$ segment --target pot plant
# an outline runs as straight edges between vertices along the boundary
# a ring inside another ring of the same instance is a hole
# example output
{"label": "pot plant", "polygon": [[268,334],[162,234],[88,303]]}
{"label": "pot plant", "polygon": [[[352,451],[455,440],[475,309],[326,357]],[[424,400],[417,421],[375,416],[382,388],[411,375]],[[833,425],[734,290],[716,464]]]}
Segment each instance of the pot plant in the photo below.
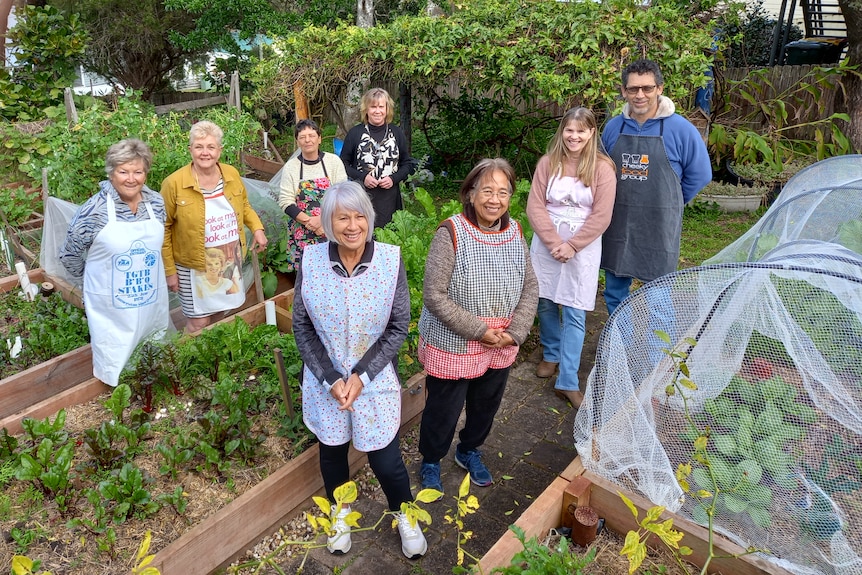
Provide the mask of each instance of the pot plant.
{"label": "pot plant", "polygon": [[697,197],[698,201],[716,203],[723,210],[728,212],[739,211],[745,211],[752,212],[757,210],[762,204],[766,196],[772,188],[762,185],[753,185],[749,186],[717,181],[710,181]]}

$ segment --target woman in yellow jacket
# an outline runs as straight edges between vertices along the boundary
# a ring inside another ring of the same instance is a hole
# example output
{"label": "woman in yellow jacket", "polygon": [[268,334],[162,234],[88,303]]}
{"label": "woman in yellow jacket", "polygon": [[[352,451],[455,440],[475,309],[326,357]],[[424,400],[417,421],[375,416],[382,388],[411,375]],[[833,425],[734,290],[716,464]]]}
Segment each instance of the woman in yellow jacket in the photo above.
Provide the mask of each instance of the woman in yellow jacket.
{"label": "woman in yellow jacket", "polygon": [[[179,293],[183,314],[187,317],[186,332],[196,332],[210,324],[217,314],[241,306],[245,300],[245,288],[242,284],[241,264],[246,251],[244,227],[248,227],[253,233],[252,248],[259,252],[266,248],[267,242],[262,222],[250,205],[245,187],[238,172],[234,167],[219,162],[222,149],[223,132],[214,122],[202,121],[193,125],[189,134],[192,162],[167,177],[162,184],[161,193],[164,199],[166,214],[164,242],[162,252],[168,289]],[[212,293],[193,289],[199,278],[207,274],[207,250],[217,249],[223,252],[224,258],[209,258],[209,261],[223,261],[219,274],[241,286],[235,293]]]}

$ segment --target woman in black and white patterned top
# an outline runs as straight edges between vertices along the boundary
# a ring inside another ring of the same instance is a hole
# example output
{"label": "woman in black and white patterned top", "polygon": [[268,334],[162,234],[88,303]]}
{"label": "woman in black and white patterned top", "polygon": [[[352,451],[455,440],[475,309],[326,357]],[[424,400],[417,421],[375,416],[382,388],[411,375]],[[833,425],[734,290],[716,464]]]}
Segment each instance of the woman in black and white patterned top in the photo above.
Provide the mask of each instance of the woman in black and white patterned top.
{"label": "woman in black and white patterned top", "polygon": [[360,105],[360,111],[363,122],[352,128],[346,136],[340,156],[350,179],[361,183],[370,196],[375,212],[376,227],[384,227],[391,219],[394,212],[402,208],[399,183],[412,173],[414,166],[411,161],[406,137],[399,127],[391,123],[394,115],[394,101],[385,89],[373,88],[363,95]]}

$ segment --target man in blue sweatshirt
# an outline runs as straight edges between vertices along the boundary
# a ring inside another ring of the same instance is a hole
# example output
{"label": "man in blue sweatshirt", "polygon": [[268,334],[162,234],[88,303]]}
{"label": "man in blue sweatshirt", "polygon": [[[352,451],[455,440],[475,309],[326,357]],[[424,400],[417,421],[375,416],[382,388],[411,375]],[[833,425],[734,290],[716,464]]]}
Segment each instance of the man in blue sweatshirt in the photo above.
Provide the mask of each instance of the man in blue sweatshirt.
{"label": "man in blue sweatshirt", "polygon": [[622,73],[622,94],[626,101],[622,114],[611,118],[603,130],[602,141],[616,165],[618,176],[615,204],[610,226],[603,235],[601,268],[605,270],[606,285],[604,295],[609,314],[613,313],[619,303],[628,296],[633,277],[646,282],[677,270],[679,255],[683,208],[712,178],[710,158],[701,135],[695,126],[675,112],[675,104],[662,94],[664,81],[658,65],[653,61],[642,59],[627,66]]}

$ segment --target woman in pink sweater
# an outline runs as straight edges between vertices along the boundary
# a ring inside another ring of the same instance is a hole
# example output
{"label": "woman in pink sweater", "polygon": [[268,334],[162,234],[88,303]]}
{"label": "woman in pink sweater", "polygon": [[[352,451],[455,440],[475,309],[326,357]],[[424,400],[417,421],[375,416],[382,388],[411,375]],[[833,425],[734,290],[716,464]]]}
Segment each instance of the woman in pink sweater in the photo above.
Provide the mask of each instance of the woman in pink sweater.
{"label": "woman in pink sweater", "polygon": [[580,389],[578,373],[585,332],[586,312],[595,308],[601,251],[601,236],[610,223],[615,198],[616,172],[612,160],[598,149],[597,125],[594,113],[579,106],[566,112],[545,154],[537,164],[527,204],[527,215],[534,232],[530,254],[539,285],[538,313],[543,356],[536,372],[541,377],[551,377],[559,367],[559,373],[554,388],[556,395],[576,408],[580,406],[584,396]]}

